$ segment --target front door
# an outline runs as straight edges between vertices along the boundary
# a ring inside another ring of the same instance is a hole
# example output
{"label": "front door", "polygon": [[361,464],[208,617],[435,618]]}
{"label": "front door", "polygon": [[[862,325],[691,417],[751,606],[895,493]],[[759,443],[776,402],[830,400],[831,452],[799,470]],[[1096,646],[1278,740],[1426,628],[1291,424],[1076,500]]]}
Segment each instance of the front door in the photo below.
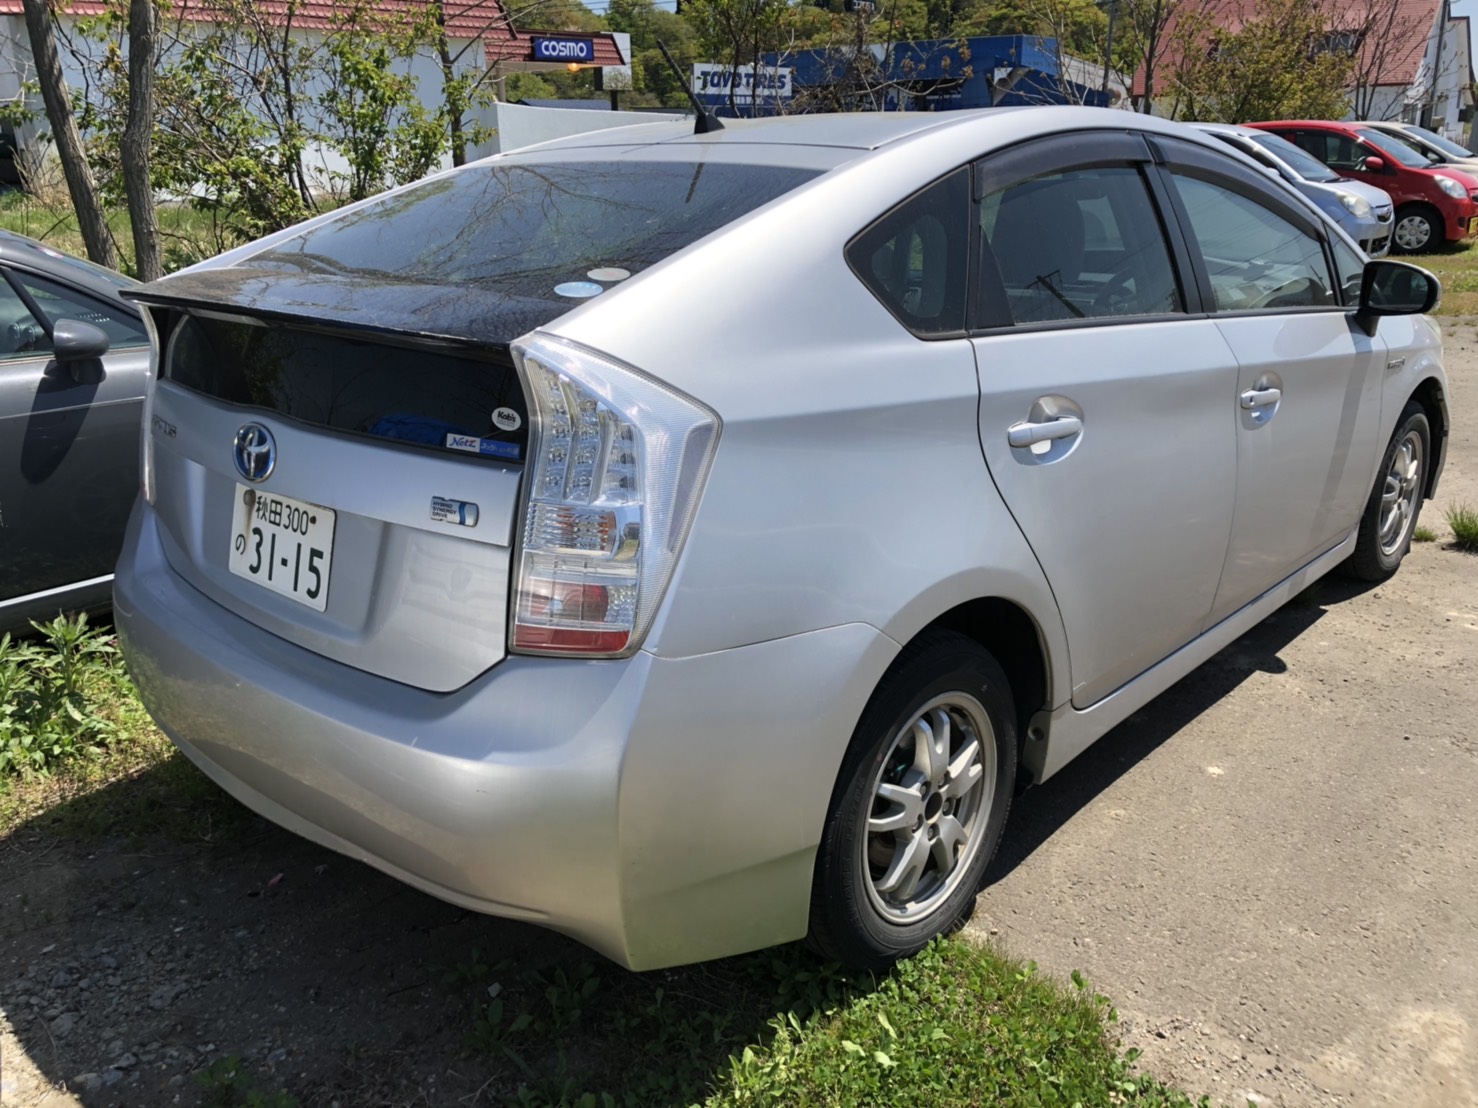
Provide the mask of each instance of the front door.
{"label": "front door", "polygon": [[1055,593],[1069,638],[1073,704],[1086,708],[1197,636],[1210,612],[1227,546],[1236,475],[1236,441],[1228,409],[1236,386],[1237,364],[1214,321],[1190,317],[1171,242],[1152,196],[1147,151],[1142,141],[1123,134],[1089,144],[1076,136],[1058,163],[1013,155],[1013,170],[988,157],[976,167],[982,244],[980,310],[987,328],[974,339],[982,395],[979,416],[983,450],[994,482],[1029,541]]}
{"label": "front door", "polygon": [[[9,279],[0,280],[0,603],[111,574],[121,543],[124,526],[136,492],[141,403],[148,364],[147,338],[140,323],[128,313],[36,274],[14,269],[11,275],[46,319],[43,324],[20,297]],[[59,364],[51,355],[45,326],[60,318],[78,319],[104,328],[115,345],[101,361],[75,365]]]}
{"label": "front door", "polygon": [[1171,163],[1169,175],[1188,224],[1193,260],[1209,283],[1217,327],[1238,361],[1237,405],[1227,413],[1236,424],[1238,480],[1230,547],[1210,622],[1224,618],[1348,536],[1369,493],[1377,434],[1385,345],[1356,326],[1344,306],[1340,282],[1333,277],[1321,227],[1279,196],[1240,176],[1224,175],[1198,152],[1188,164]]}

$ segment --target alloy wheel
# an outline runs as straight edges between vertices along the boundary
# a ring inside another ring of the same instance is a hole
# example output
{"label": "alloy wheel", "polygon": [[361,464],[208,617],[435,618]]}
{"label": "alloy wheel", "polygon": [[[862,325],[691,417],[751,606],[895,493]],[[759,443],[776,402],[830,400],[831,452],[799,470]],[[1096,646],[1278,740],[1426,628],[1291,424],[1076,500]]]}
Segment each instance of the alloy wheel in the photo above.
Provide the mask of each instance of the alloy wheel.
{"label": "alloy wheel", "polygon": [[981,846],[996,789],[996,741],[986,710],[973,696],[955,691],[930,700],[894,736],[871,787],[872,800],[861,845],[870,902],[885,920],[901,924],[913,922],[936,910],[953,892]]}
{"label": "alloy wheel", "polygon": [[1380,508],[1378,539],[1381,552],[1387,556],[1394,554],[1406,540],[1416,514],[1417,502],[1421,493],[1421,478],[1424,459],[1422,438],[1414,428],[1404,436],[1392,456],[1390,465],[1384,478]]}

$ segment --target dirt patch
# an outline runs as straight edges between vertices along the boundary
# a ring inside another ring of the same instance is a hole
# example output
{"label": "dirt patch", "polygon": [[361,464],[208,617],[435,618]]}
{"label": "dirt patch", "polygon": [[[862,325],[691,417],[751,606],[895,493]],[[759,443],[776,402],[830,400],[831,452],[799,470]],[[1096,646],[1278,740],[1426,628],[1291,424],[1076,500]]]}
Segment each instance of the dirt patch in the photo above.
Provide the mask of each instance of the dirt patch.
{"label": "dirt patch", "polygon": [[[1478,337],[1467,324],[1447,334],[1453,405],[1459,419],[1439,503],[1423,512],[1440,541],[1419,545],[1395,580],[1365,592],[1334,582],[1279,612],[1114,732],[1046,786],[1022,796],[973,926],[1060,975],[1079,968],[1120,1004],[1125,1038],[1156,1074],[1225,1103],[1469,1106],[1478,1100],[1478,679],[1478,559],[1446,549],[1440,507],[1457,499],[1478,503],[1478,426],[1462,416],[1478,407]],[[285,1088],[311,1106],[498,1104],[520,1077],[508,1059],[468,1049],[472,1003],[496,994],[498,963],[573,975],[588,962],[611,984],[622,972],[562,937],[450,907],[246,816],[215,843],[187,845],[153,839],[72,845],[23,830],[0,846],[0,1104],[26,1106],[235,1103],[195,1079],[234,1056],[264,1089]],[[674,990],[703,988],[702,969],[672,979]],[[707,1062],[720,1073],[727,1053],[715,1046]],[[565,1049],[589,1049],[574,1032]]]}

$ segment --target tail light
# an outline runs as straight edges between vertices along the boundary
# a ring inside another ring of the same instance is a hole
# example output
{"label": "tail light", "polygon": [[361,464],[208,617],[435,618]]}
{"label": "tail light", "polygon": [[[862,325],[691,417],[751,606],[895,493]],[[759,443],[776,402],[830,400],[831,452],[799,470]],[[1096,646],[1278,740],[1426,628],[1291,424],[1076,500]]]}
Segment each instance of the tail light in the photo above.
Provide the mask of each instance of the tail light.
{"label": "tail light", "polygon": [[681,393],[594,350],[537,333],[513,344],[513,355],[529,401],[530,438],[509,636],[511,649],[519,653],[587,656],[625,656],[638,649],[666,588],[704,484],[721,425],[715,413]]}

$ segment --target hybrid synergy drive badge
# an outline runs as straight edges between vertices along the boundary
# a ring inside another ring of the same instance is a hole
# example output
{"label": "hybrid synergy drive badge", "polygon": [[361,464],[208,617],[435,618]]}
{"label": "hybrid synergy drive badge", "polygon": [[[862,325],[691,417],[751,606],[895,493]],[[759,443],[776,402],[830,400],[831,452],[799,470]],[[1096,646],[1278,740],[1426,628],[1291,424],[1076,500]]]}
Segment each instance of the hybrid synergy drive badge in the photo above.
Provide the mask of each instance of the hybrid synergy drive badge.
{"label": "hybrid synergy drive badge", "polygon": [[479,509],[477,504],[453,499],[433,496],[431,500],[431,518],[435,521],[473,527],[477,525],[479,517]]}

